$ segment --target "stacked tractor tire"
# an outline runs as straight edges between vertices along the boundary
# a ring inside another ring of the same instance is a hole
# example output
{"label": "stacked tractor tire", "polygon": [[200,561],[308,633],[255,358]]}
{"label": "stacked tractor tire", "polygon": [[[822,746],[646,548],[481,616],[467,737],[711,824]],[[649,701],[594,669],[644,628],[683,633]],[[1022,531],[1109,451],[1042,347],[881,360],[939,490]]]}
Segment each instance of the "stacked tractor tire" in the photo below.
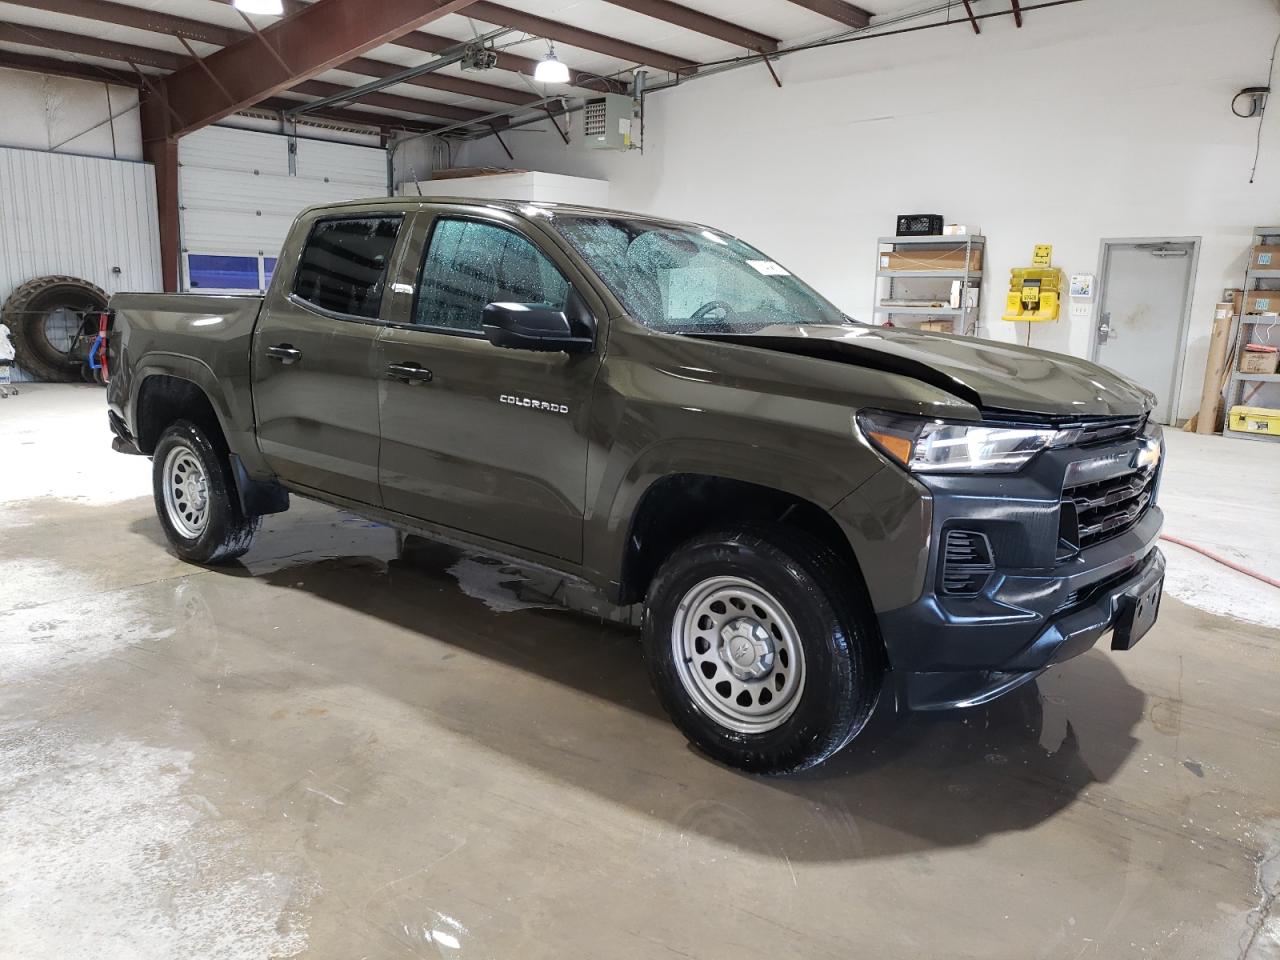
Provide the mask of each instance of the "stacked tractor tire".
{"label": "stacked tractor tire", "polygon": [[101,287],[71,276],[46,276],[30,280],[17,287],[0,308],[3,321],[10,331],[17,365],[39,380],[54,382],[95,382],[98,378],[89,363],[90,349],[98,331],[98,316],[107,306],[107,297]]}

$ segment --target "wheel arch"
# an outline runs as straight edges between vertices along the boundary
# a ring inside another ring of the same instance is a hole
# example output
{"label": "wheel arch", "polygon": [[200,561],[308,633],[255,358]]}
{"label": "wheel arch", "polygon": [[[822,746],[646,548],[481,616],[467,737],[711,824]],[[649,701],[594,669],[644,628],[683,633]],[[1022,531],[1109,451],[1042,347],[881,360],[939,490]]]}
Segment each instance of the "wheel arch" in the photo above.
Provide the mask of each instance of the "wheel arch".
{"label": "wheel arch", "polygon": [[658,477],[645,488],[631,514],[618,567],[618,596],[621,603],[641,602],[654,575],[664,559],[681,544],[702,533],[739,524],[781,524],[799,529],[825,544],[850,571],[851,587],[866,597],[866,587],[859,561],[846,535],[830,513],[813,500],[784,489],[717,474],[682,471]]}

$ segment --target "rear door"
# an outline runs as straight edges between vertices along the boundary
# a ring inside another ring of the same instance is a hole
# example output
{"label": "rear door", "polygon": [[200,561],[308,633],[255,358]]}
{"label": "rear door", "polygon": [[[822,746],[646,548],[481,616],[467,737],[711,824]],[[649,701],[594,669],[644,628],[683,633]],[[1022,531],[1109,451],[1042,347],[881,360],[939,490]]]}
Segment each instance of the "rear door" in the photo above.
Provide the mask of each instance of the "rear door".
{"label": "rear door", "polygon": [[404,214],[321,214],[300,231],[305,238],[299,249],[283,251],[282,264],[297,262],[296,272],[273,283],[254,339],[253,394],[260,449],[272,469],[287,482],[363,503],[380,504],[377,468],[379,447],[378,376],[375,353],[384,293],[404,219]]}
{"label": "rear door", "polygon": [[481,334],[481,310],[490,302],[540,303],[563,309],[573,283],[585,295],[586,282],[562,253],[500,211],[472,214],[422,213],[411,234],[426,244],[406,254],[403,275],[416,287],[409,323],[389,326],[377,341],[381,378],[381,481],[384,506],[403,514],[574,562],[581,561],[590,388],[601,361],[597,352],[574,355],[493,347]]}

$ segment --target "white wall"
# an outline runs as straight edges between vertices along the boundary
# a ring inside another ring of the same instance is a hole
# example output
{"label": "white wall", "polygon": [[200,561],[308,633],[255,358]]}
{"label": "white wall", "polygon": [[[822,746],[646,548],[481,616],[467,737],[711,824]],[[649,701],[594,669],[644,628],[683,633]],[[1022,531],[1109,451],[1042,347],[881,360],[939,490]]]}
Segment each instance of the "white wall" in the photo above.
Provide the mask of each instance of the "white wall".
{"label": "white wall", "polygon": [[0,69],[0,146],[45,150],[58,146],[58,152],[133,160],[142,159],[142,147],[137,91],[133,88],[9,69]]}
{"label": "white wall", "polygon": [[[1197,408],[1213,311],[1224,287],[1241,285],[1253,226],[1280,221],[1280,94],[1267,117],[1257,181],[1248,183],[1258,124],[1232,116],[1229,101],[1241,87],[1264,84],[1280,21],[1275,0],[1091,0],[1028,13],[1020,31],[1009,18],[985,21],[981,37],[960,25],[795,54],[776,64],[784,86],[779,90],[759,63],[647,97],[646,151],[620,155],[564,147],[553,130],[504,134],[516,157],[511,163],[492,138],[472,144],[454,163],[516,167],[608,178],[614,206],[712,223],[760,246],[857,317],[871,319],[876,237],[892,233],[897,213],[933,212],[984,228],[989,244],[981,335],[1007,340],[1025,337],[1025,325],[1000,321],[1009,268],[1029,263],[1033,243],[1054,243],[1056,264],[1068,272],[1097,273],[1101,238],[1187,236],[1203,238],[1178,415],[1187,416]],[[1092,324],[1073,323],[1064,319],[1035,328],[1032,345],[1088,355]],[[982,0],[979,10],[1009,9],[1005,0]]]}

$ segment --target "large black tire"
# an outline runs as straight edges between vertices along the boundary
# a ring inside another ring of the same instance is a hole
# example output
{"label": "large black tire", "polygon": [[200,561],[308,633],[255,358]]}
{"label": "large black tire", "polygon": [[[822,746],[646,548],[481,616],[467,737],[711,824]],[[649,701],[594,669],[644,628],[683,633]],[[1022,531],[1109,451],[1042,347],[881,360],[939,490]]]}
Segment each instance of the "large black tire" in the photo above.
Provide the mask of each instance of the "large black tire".
{"label": "large black tire", "polygon": [[16,363],[38,379],[53,382],[79,382],[82,378],[83,361],[69,359],[66,352],[50,341],[46,332],[46,318],[57,308],[67,308],[79,314],[103,311],[107,305],[107,297],[103,290],[92,283],[69,276],[47,276],[30,280],[16,288],[5,302],[2,309],[3,321],[11,331]]}
{"label": "large black tire", "polygon": [[[883,682],[884,658],[872,611],[857,577],[828,547],[806,533],[783,527],[723,531],[697,537],[677,549],[661,567],[649,588],[641,632],[651,681],[666,712],[692,743],[717,761],[754,773],[785,774],[816,765],[842,748],[858,734],[873,712]],[[734,631],[751,630],[756,619],[778,640],[755,643],[774,652],[751,664],[751,669],[771,671],[733,688],[747,708],[778,711],[771,729],[733,729],[717,711],[734,711],[729,695],[704,688],[699,701],[697,669],[706,676],[708,687],[743,665],[730,662]],[[779,606],[783,612],[780,619],[754,606],[729,600],[744,615],[737,619],[712,621],[694,616],[703,602],[715,607],[714,584],[744,580],[760,592],[766,607]],[[788,631],[801,656],[791,660],[781,657]],[[767,704],[773,697],[774,680],[791,713]],[[677,622],[696,622],[693,639],[676,629]],[[778,632],[774,621],[789,621],[794,630]],[[787,681],[784,667],[800,676],[799,681]],[[799,682],[799,690],[788,692],[788,682]]]}
{"label": "large black tire", "polygon": [[[189,421],[178,420],[162,433],[153,453],[153,485],[156,510],[169,542],[179,557],[190,562],[211,565],[227,563],[241,556],[249,549],[261,521],[261,517],[245,517],[240,504],[226,451],[213,443],[201,428]],[[175,468],[183,464],[188,468],[180,475],[199,478],[195,484],[174,482]],[[203,508],[194,510],[193,503]]]}

